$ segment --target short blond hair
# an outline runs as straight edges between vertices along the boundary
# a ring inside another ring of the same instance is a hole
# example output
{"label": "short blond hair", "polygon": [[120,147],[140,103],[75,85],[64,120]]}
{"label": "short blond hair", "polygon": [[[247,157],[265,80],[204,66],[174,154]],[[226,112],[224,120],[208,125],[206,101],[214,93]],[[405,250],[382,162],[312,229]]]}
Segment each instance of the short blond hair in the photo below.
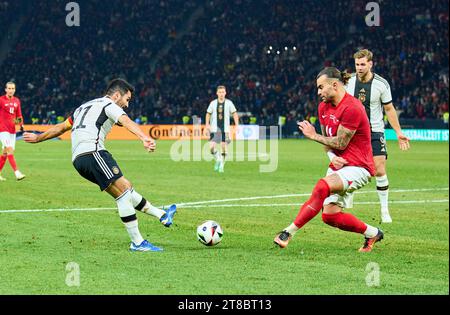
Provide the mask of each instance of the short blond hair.
{"label": "short blond hair", "polygon": [[367,49],[363,49],[358,51],[353,55],[354,59],[358,59],[366,57],[367,59],[367,61],[372,61],[373,57],[373,53]]}
{"label": "short blond hair", "polygon": [[226,87],[223,85],[219,85],[218,87],[217,85],[216,91],[220,90],[218,89],[222,89],[226,90]]}

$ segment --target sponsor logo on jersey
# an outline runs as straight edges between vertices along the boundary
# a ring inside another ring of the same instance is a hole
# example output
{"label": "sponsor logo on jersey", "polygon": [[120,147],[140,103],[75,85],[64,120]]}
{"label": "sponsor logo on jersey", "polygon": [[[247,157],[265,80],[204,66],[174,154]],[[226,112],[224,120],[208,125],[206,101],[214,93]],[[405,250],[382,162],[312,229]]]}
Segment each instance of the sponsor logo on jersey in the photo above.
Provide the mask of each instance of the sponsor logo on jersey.
{"label": "sponsor logo on jersey", "polygon": [[330,118],[335,124],[339,123],[339,121],[335,116],[331,114],[330,117]]}

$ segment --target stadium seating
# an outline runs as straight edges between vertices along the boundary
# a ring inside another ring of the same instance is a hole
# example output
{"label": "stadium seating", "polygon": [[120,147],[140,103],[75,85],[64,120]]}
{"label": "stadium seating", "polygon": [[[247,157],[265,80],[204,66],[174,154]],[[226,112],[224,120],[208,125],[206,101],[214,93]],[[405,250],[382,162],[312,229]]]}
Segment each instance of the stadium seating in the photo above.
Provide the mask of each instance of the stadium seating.
{"label": "stadium seating", "polygon": [[[375,71],[388,80],[392,88],[395,106],[400,110],[402,118],[439,118],[448,108],[448,1],[438,0],[423,2],[413,0],[382,2],[381,7],[381,26],[369,28],[364,22],[366,1],[290,1],[277,2],[266,0],[254,1],[234,0],[226,1],[212,0],[203,4],[193,1],[144,1],[116,2],[90,1],[81,5],[81,27],[68,27],[64,25],[66,1],[56,0],[52,6],[45,2],[33,2],[33,14],[22,28],[16,44],[6,60],[0,65],[1,81],[14,80],[18,86],[17,95],[22,98],[25,120],[30,123],[32,117],[39,118],[40,123],[54,122],[54,117],[67,115],[82,102],[99,94],[109,79],[121,75],[136,85],[137,93],[130,111],[131,117],[148,116],[148,123],[181,123],[183,116],[204,115],[208,103],[215,95],[215,86],[222,83],[228,87],[228,95],[242,112],[249,112],[262,125],[277,124],[279,115],[285,116],[288,123],[315,115],[317,104],[315,76],[322,66],[333,65],[351,71],[353,63],[352,55],[359,48],[370,48],[374,53]],[[196,19],[190,19],[199,8],[203,9]],[[6,20],[0,19],[3,29]]]}

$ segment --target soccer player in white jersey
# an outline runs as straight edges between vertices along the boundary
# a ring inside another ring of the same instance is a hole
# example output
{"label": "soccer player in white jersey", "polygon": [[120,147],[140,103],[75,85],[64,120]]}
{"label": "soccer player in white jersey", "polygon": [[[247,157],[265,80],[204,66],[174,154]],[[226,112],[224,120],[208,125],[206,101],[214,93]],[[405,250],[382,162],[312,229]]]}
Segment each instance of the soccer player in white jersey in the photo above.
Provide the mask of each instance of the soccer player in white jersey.
{"label": "soccer player in white jersey", "polygon": [[162,249],[144,240],[138,228],[138,223],[135,210],[157,217],[164,226],[169,227],[173,222],[173,217],[176,212],[176,206],[172,205],[167,211],[155,207],[133,189],[132,185],[123,175],[117,163],[109,152],[105,148],[104,141],[114,124],[121,125],[136,135],[143,143],[144,148],[152,153],[156,148],[156,142],[140,130],[138,125],[129,118],[123,109],[128,107],[134,88],[129,83],[122,79],[115,79],[109,83],[106,92],[106,96],[92,100],[78,107],[70,117],[64,122],[54,126],[42,134],[24,133],[24,140],[29,143],[36,143],[58,137],[72,128],[72,161],[75,168],[82,177],[98,185],[101,191],[105,191],[115,198],[120,217],[131,239],[130,251],[162,251]]}
{"label": "soccer player in white jersey", "polygon": [[[215,165],[214,170],[223,173],[224,171],[224,167],[227,154],[227,147],[230,142],[230,118],[233,117],[236,132],[237,134],[239,123],[239,119],[236,108],[232,101],[225,98],[226,94],[226,87],[222,85],[219,85],[216,90],[217,98],[210,103],[206,113],[205,126],[210,133],[210,150],[215,159]],[[215,146],[221,142],[221,154]]]}
{"label": "soccer player in white jersey", "polygon": [[376,171],[376,185],[381,207],[381,221],[384,223],[391,223],[392,219],[389,212],[388,203],[389,182],[386,172],[387,151],[384,130],[385,132],[383,109],[391,126],[395,131],[398,139],[399,146],[401,150],[408,150],[410,146],[408,138],[403,134],[392,99],[391,91],[389,83],[383,78],[372,71],[373,63],[373,53],[366,49],[362,49],[354,54],[356,73],[353,74],[346,87],[348,93],[359,99],[363,103],[370,121],[372,136],[371,140]]}

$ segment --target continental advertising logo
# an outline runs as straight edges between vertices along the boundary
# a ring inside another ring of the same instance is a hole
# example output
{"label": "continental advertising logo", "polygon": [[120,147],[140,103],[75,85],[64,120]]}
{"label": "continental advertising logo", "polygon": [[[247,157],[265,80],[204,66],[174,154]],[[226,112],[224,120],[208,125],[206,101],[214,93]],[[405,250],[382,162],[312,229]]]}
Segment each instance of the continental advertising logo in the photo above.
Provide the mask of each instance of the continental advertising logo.
{"label": "continental advertising logo", "polygon": [[154,125],[150,127],[148,132],[149,136],[156,140],[177,140],[181,139],[202,140],[209,140],[209,131],[205,130],[204,126],[198,125]]}

